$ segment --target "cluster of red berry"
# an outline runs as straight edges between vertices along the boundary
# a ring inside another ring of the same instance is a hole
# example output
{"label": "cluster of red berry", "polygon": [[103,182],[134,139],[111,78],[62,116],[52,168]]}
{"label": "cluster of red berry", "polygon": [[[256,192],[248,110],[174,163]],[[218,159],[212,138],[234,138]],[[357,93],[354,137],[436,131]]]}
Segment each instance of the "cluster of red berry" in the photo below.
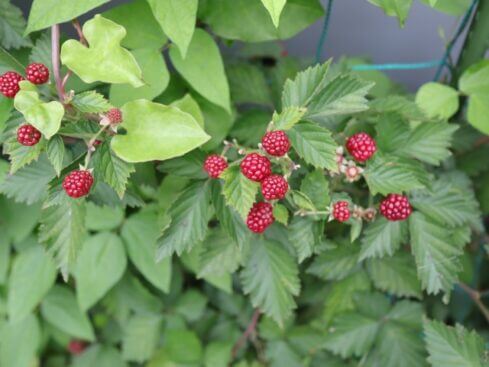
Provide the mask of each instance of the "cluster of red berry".
{"label": "cluster of red berry", "polygon": [[[24,80],[23,76],[14,71],[9,71],[0,76],[0,91],[5,97],[10,98],[14,98],[20,89],[19,83]],[[40,63],[32,63],[26,68],[25,72],[27,80],[34,84],[40,85],[46,83],[49,79],[49,69],[44,65]]]}

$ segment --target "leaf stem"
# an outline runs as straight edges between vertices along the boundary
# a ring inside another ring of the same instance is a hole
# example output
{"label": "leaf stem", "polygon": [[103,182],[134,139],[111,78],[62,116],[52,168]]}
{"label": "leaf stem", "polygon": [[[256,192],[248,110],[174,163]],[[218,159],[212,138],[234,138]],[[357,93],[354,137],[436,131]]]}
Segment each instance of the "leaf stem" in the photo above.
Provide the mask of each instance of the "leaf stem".
{"label": "leaf stem", "polygon": [[87,156],[86,154],[84,165],[87,169],[90,162],[92,154],[92,152],[94,149],[94,144],[101,133],[107,129],[110,125],[105,125],[88,141],[87,146]]}
{"label": "leaf stem", "polygon": [[236,358],[237,354],[239,351],[243,346],[248,339],[256,332],[256,328],[261,314],[260,310],[257,308],[254,312],[250,321],[247,327],[239,339],[232,348],[230,366],[232,361]]}
{"label": "leaf stem", "polygon": [[52,49],[51,53],[52,59],[53,70],[57,92],[60,101],[64,104],[65,98],[65,93],[63,85],[60,74],[60,44],[59,46],[60,38],[60,33],[59,24],[56,24],[51,27],[51,43]]}
{"label": "leaf stem", "polygon": [[489,310],[484,304],[481,300],[481,293],[478,291],[473,289],[467,285],[461,282],[460,281],[459,285],[469,296],[474,302],[477,306],[486,319],[489,324]]}

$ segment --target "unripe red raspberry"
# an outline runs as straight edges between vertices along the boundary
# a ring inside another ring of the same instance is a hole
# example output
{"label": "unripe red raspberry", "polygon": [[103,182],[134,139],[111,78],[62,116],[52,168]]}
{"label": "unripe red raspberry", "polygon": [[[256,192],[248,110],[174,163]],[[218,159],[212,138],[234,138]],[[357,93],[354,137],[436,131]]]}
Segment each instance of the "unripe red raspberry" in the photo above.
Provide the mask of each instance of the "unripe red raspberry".
{"label": "unripe red raspberry", "polygon": [[279,200],[284,198],[288,190],[289,186],[287,182],[283,176],[277,175],[271,175],[263,180],[261,183],[261,190],[263,197],[267,200]]}
{"label": "unripe red raspberry", "polygon": [[116,108],[111,108],[106,114],[106,116],[109,120],[111,124],[118,124],[122,122],[122,112],[120,109]]}
{"label": "unripe red raspberry", "polygon": [[218,178],[223,171],[228,167],[228,164],[225,158],[221,156],[216,154],[212,154],[207,157],[204,163],[204,169],[208,174],[211,178]]}
{"label": "unripe red raspberry", "polygon": [[412,212],[412,208],[409,202],[407,197],[402,195],[396,194],[390,194],[380,203],[380,211],[382,215],[390,221],[397,221],[404,220],[408,218]]}
{"label": "unripe red raspberry", "polygon": [[252,153],[245,156],[240,165],[241,171],[248,179],[258,182],[260,182],[271,174],[271,164],[270,160],[266,157],[256,153]]}
{"label": "unripe red raspberry", "polygon": [[78,340],[71,340],[68,345],[68,351],[73,355],[80,355],[86,348],[86,343],[82,341]]}
{"label": "unripe red raspberry", "polygon": [[0,76],[0,91],[5,97],[10,98],[14,98],[20,89],[19,84],[20,80],[21,81],[25,79],[19,74],[13,71],[9,71]]}
{"label": "unripe red raspberry", "polygon": [[364,162],[373,156],[377,149],[375,141],[369,134],[362,132],[349,137],[346,143],[346,147],[349,153],[353,156],[356,161],[360,162]]}
{"label": "unripe red raspberry", "polygon": [[337,220],[341,222],[343,222],[347,221],[350,217],[349,203],[346,201],[337,201],[333,206],[333,217]]}
{"label": "unripe red raspberry", "polygon": [[41,134],[39,130],[38,130],[33,126],[29,124],[24,124],[19,127],[17,131],[17,141],[21,144],[25,146],[33,146],[35,145],[39,142],[41,138]]}
{"label": "unripe red raspberry", "polygon": [[262,141],[262,146],[265,151],[269,154],[273,156],[277,156],[277,157],[285,155],[289,151],[290,147],[290,142],[288,137],[285,132],[281,130],[273,131],[268,132],[263,136]]}
{"label": "unripe red raspberry", "polygon": [[65,177],[62,185],[67,195],[73,198],[77,198],[88,195],[93,184],[93,177],[89,170],[76,170],[71,172]]}
{"label": "unripe red raspberry", "polygon": [[274,222],[273,209],[272,205],[269,203],[263,202],[259,202],[254,204],[249,213],[246,221],[248,228],[252,231],[256,233],[262,233]]}
{"label": "unripe red raspberry", "polygon": [[49,81],[49,70],[44,64],[40,63],[31,63],[26,69],[26,77],[31,83],[36,84],[43,84]]}

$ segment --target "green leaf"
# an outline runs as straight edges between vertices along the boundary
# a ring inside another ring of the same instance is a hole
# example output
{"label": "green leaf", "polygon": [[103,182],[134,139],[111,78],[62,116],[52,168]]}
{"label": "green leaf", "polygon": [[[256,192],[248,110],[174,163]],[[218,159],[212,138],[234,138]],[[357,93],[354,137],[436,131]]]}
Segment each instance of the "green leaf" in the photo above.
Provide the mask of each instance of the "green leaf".
{"label": "green leaf", "polygon": [[209,233],[203,244],[203,248],[200,254],[200,269],[197,277],[203,277],[207,275],[222,275],[226,273],[234,273],[238,268],[241,257],[239,250],[235,242],[223,231],[214,230]]}
{"label": "green leaf", "polygon": [[132,53],[140,67],[144,78],[149,83],[137,88],[133,87],[129,84],[112,84],[110,90],[110,101],[115,105],[120,106],[129,101],[140,99],[146,99],[151,100],[162,93],[168,85],[170,78],[162,53],[159,49],[145,49],[132,50]]}
{"label": "green leaf", "polygon": [[[121,126],[128,132],[124,135],[116,135],[111,142],[111,147],[118,156],[128,162],[140,162],[156,160],[163,160],[179,156],[184,154],[208,141],[209,137],[202,129],[196,120],[189,114],[181,111],[175,107],[167,106],[143,100],[137,100],[125,104],[122,108],[124,120]],[[161,144],[162,140],[166,144]]]}
{"label": "green leaf", "polygon": [[412,0],[369,0],[369,2],[377,6],[381,7],[384,11],[386,15],[398,18],[399,24],[403,28],[413,2]]}
{"label": "green leaf", "polygon": [[338,169],[336,159],[336,152],[337,144],[331,136],[331,132],[328,130],[311,123],[301,123],[296,125],[288,131],[288,135],[291,141],[293,147],[299,155],[302,158],[309,164],[310,164],[317,168],[323,169],[325,168],[336,172]]}
{"label": "green leaf", "polygon": [[251,300],[254,307],[259,307],[261,311],[275,320],[278,324],[282,325],[287,318],[291,316],[292,312],[296,307],[293,297],[298,295],[300,290],[299,272],[296,262],[282,246],[280,243],[265,240],[261,240],[254,243],[248,260],[241,274],[241,278],[245,294],[250,294]]}
{"label": "green leaf", "polygon": [[171,258],[168,257],[157,263],[155,258],[156,244],[160,231],[156,214],[149,212],[143,212],[132,216],[126,220],[122,229],[121,234],[123,240],[126,246],[127,251],[131,260],[146,279],[156,287],[166,293],[170,291],[170,285],[172,270]]}
{"label": "green leaf", "polygon": [[312,274],[324,280],[341,280],[351,273],[351,272],[357,265],[360,247],[359,246],[348,244],[342,244],[333,249],[322,252],[319,256],[315,257],[313,263],[307,268],[307,273]]}
{"label": "green leaf", "polygon": [[234,123],[230,132],[230,136],[237,139],[243,146],[257,146],[267,131],[267,127],[270,121],[270,113],[256,109],[252,110],[246,111],[239,115]]}
{"label": "green leaf", "polygon": [[25,67],[14,57],[2,47],[0,47],[0,66],[4,66],[14,70],[18,72],[19,73],[24,73],[25,71]]}
{"label": "green leaf", "polygon": [[314,253],[315,248],[319,246],[324,226],[322,222],[315,221],[311,218],[294,217],[291,222],[288,228],[288,236],[296,251],[299,263],[301,263]]}
{"label": "green leaf", "polygon": [[471,332],[465,329],[460,324],[453,327],[447,326],[440,322],[433,320],[431,321],[427,320],[424,324],[424,331],[426,338],[426,343],[429,354],[428,360],[433,367],[482,367],[487,365],[487,357],[484,355],[486,351],[484,339],[478,335],[475,331]]}
{"label": "green leaf", "polygon": [[471,0],[422,0],[420,1],[433,7],[437,10],[441,12],[446,13],[453,16],[462,16],[467,11],[470,6],[472,2]]}
{"label": "green leaf", "polygon": [[63,167],[64,158],[65,154],[65,148],[63,140],[59,135],[53,136],[53,138],[49,140],[47,147],[47,156],[52,165],[55,170],[57,175],[59,176]]}
{"label": "green leaf", "polygon": [[256,65],[244,62],[239,63],[234,63],[226,67],[226,74],[229,80],[231,95],[233,102],[240,104],[252,103],[266,105],[272,105],[271,97],[269,87],[265,78],[263,71]]}
{"label": "green leaf", "polygon": [[[25,34],[46,28],[52,25],[69,21],[109,1],[110,0],[86,0],[82,2],[73,2],[69,0],[34,0],[30,11],[27,28]],[[56,11],[52,11],[52,9],[56,9]]]}
{"label": "green leaf", "polygon": [[408,191],[419,188],[423,188],[427,186],[429,182],[428,174],[422,164],[416,161],[404,158],[399,158],[391,155],[387,156],[383,156],[376,154],[373,159],[369,160],[367,167],[363,174],[366,180],[370,190],[373,195],[380,193],[387,196],[390,193],[399,193],[404,191]]}
{"label": "green leaf", "polygon": [[467,115],[468,122],[474,127],[480,131],[485,134],[489,134],[489,124],[487,118],[489,111],[489,93],[485,94],[475,94],[470,97],[469,100]]}
{"label": "green leaf", "polygon": [[403,252],[399,252],[390,257],[385,257],[381,259],[372,259],[368,261],[368,272],[376,288],[395,295],[399,297],[415,297],[421,299],[422,295],[421,290],[421,285],[417,277],[415,265],[413,258],[408,254]]}
{"label": "green leaf", "polygon": [[205,349],[204,364],[205,367],[226,367],[231,361],[232,356],[231,352],[233,345],[228,341],[213,341],[207,345]]}
{"label": "green leaf", "polygon": [[448,86],[435,82],[431,82],[423,85],[418,91],[416,95],[416,102],[428,117],[438,117],[444,119],[448,119],[457,111],[459,107],[458,92],[454,89]]}
{"label": "green leaf", "polygon": [[304,178],[301,183],[301,191],[310,198],[316,208],[320,210],[325,210],[329,205],[331,200],[329,192],[329,184],[323,172],[319,170],[314,170],[316,171],[309,172]]}
{"label": "green leaf", "polygon": [[55,282],[56,270],[54,263],[41,246],[36,245],[21,252],[14,261],[9,279],[8,290],[8,299],[7,308],[10,321],[17,322],[25,318],[41,301]]}
{"label": "green leaf", "polygon": [[278,27],[281,13],[286,3],[286,0],[261,0],[263,4],[269,13],[274,24],[277,29]]}
{"label": "green leaf", "polygon": [[316,207],[312,201],[307,195],[300,191],[296,190],[290,190],[289,194],[292,201],[297,207],[303,210],[310,211],[316,211]]}
{"label": "green leaf", "polygon": [[125,28],[97,14],[94,18],[86,22],[83,27],[83,32],[87,41],[90,46],[88,48],[78,41],[72,39],[64,42],[61,48],[61,61],[65,65],[82,79],[85,83],[92,83],[98,81],[115,84],[130,84],[135,88],[143,86],[142,76],[142,72],[133,55],[127,50],[120,46],[120,43],[126,34]]}
{"label": "green leaf", "polygon": [[94,344],[88,348],[79,356],[75,358],[72,367],[89,367],[93,366],[102,367],[127,367],[127,364],[123,361],[122,357],[117,349],[112,347],[100,345],[101,344]]}
{"label": "green leaf", "polygon": [[195,333],[193,331],[169,329],[166,334],[165,349],[168,353],[171,361],[180,364],[199,364],[202,358],[203,352],[201,342]]}
{"label": "green leaf", "polygon": [[153,354],[156,348],[160,335],[160,328],[162,320],[162,315],[142,314],[136,314],[131,317],[125,326],[122,347],[122,352],[124,360],[142,363],[150,358]]}
{"label": "green leaf", "polygon": [[304,119],[320,123],[325,121],[332,116],[343,115],[355,113],[367,110],[368,106],[366,96],[369,90],[373,87],[373,83],[365,80],[359,79],[351,75],[340,75],[335,78],[326,84],[324,88],[319,91],[309,104]]}
{"label": "green leaf", "polygon": [[[229,113],[231,112],[229,88],[220,52],[215,42],[209,34],[201,29],[197,29],[194,33],[192,40],[188,48],[186,59],[183,59],[179,51],[175,48],[170,48],[170,59],[177,70],[190,85],[200,94],[211,102],[223,108]],[[207,70],[203,74],[202,70]]]}
{"label": "green leaf", "polygon": [[94,91],[88,91],[75,95],[72,100],[71,104],[82,113],[100,113],[108,111],[112,107],[110,103],[107,101],[103,95]]}
{"label": "green leaf", "polygon": [[42,337],[40,325],[37,319],[34,315],[30,314],[19,322],[14,323],[10,321],[3,324],[0,333],[0,364],[3,366],[28,367],[32,367],[32,362],[36,357],[36,353],[40,346]]}
{"label": "green leaf", "polygon": [[147,0],[152,9],[154,15],[164,32],[179,49],[181,55],[185,59],[195,28],[198,5],[198,0]]}
{"label": "green leaf", "polygon": [[125,270],[127,262],[123,244],[119,237],[110,233],[101,233],[87,239],[84,244],[81,250],[76,264],[75,275],[77,286],[77,296],[78,302],[82,310],[87,310],[105,295],[121,278]]}
{"label": "green leaf", "polygon": [[273,215],[276,221],[286,226],[288,225],[289,213],[287,208],[283,205],[279,204],[275,204],[273,207]]}
{"label": "green leaf", "polygon": [[188,113],[193,116],[202,128],[205,128],[204,117],[198,103],[194,100],[190,94],[186,94],[184,97],[171,103],[171,106],[179,108],[182,111]]}
{"label": "green leaf", "polygon": [[117,229],[122,223],[124,219],[124,215],[123,208],[119,207],[102,206],[98,206],[92,202],[88,202],[86,206],[87,208],[87,214],[85,220],[85,224],[87,229],[91,231],[100,231]]}
{"label": "green leaf", "polygon": [[41,303],[41,313],[44,319],[62,331],[75,338],[90,341],[94,341],[94,333],[89,319],[80,309],[74,294],[69,288],[56,285],[51,290]]}
{"label": "green leaf", "polygon": [[0,1],[0,14],[3,14],[0,18],[0,45],[8,49],[14,48],[15,49],[32,45],[29,38],[24,38],[22,37],[26,24],[21,10],[12,4],[7,0]]}
{"label": "green leaf", "polygon": [[416,261],[417,271],[423,287],[429,294],[438,294],[441,290],[448,294],[457,280],[457,275],[461,269],[460,262],[460,258],[463,253],[461,249],[453,244],[450,232],[443,227],[435,223],[419,212],[415,212],[410,216],[409,221],[412,251]]}
{"label": "green leaf", "polygon": [[459,89],[464,93],[468,95],[478,94],[482,94],[489,95],[489,60],[483,60],[467,68],[460,78],[458,82]]}
{"label": "green leaf", "polygon": [[206,235],[210,218],[212,213],[210,205],[211,196],[210,185],[208,181],[196,182],[187,188],[173,204],[168,212],[171,218],[171,224],[159,239],[157,245],[157,260],[160,261],[176,252],[179,256],[185,252],[189,252],[193,246],[202,241]]}
{"label": "green leaf", "polygon": [[175,311],[180,315],[181,315],[189,322],[194,322],[199,320],[203,315],[206,309],[206,306],[208,301],[207,297],[200,292],[195,290],[188,290],[183,295],[178,298],[178,301],[175,307]]}
{"label": "green leaf", "polygon": [[99,177],[116,191],[120,198],[124,196],[129,177],[131,173],[135,172],[135,168],[133,164],[124,161],[114,154],[113,150],[111,148],[109,143],[105,142],[97,147],[93,157],[92,163],[95,170],[96,179]]}
{"label": "green leaf", "polygon": [[203,145],[202,149],[206,151],[216,150],[221,147],[223,139],[225,139],[233,125],[234,121],[234,117],[227,111],[223,108],[216,105],[197,95],[193,95],[200,107],[204,116],[206,132],[211,136],[210,141]]}
{"label": "green leaf", "polygon": [[32,86],[29,82],[25,81],[20,83],[21,89],[16,95],[14,101],[14,105],[17,110],[22,113],[26,121],[35,127],[49,140],[59,130],[64,113],[64,108],[62,104],[56,101],[52,101],[44,104],[39,98],[39,94],[34,90],[27,90],[29,84]]}
{"label": "green leaf", "polygon": [[404,222],[398,221],[389,221],[383,217],[377,219],[368,225],[364,233],[360,254],[359,261],[372,257],[377,258],[383,258],[385,255],[392,256],[395,251],[400,248],[402,242],[406,240],[407,228]]}
{"label": "green leaf", "polygon": [[396,113],[401,115],[404,119],[409,120],[421,121],[426,120],[426,116],[424,114],[415,102],[411,100],[404,96],[398,95],[391,95],[386,97],[375,99],[370,102],[370,108],[369,112],[375,112],[379,114],[390,113]]}
{"label": "green leaf", "polygon": [[250,180],[241,174],[239,165],[232,165],[225,170],[220,176],[224,181],[222,192],[225,198],[227,204],[238,212],[245,221],[248,214],[255,201],[256,195],[259,189],[259,183]]}
{"label": "green leaf", "polygon": [[301,120],[305,113],[306,113],[307,109],[299,107],[293,106],[285,107],[280,114],[274,112],[272,119],[272,126],[273,130],[289,130]]}

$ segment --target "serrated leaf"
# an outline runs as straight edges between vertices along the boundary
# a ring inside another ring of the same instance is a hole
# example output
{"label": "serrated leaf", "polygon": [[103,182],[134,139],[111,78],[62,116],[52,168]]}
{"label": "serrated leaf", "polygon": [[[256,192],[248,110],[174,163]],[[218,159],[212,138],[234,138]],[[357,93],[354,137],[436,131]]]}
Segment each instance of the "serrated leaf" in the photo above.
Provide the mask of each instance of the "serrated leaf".
{"label": "serrated leaf", "polygon": [[311,218],[294,217],[288,228],[288,236],[296,251],[299,263],[301,263],[313,254],[316,247],[319,246],[322,235],[322,232],[324,228],[324,223],[315,221]]}
{"label": "serrated leaf", "polygon": [[200,269],[197,277],[203,277],[207,275],[222,275],[226,273],[232,273],[236,271],[239,265],[241,258],[240,252],[236,245],[228,235],[222,231],[214,230],[204,240],[200,254]]}
{"label": "serrated leaf", "polygon": [[375,99],[370,102],[370,108],[369,112],[376,112],[380,114],[389,113],[396,113],[400,115],[405,119],[409,120],[422,121],[427,118],[415,102],[411,100],[404,96],[398,95],[385,96],[387,97]]}
{"label": "serrated leaf", "polygon": [[0,64],[12,69],[18,72],[19,73],[24,73],[25,71],[25,67],[14,57],[2,47],[0,47]]}
{"label": "serrated leaf", "polygon": [[355,245],[344,245],[342,244],[333,249],[325,251],[315,258],[312,264],[307,268],[307,273],[312,274],[324,280],[341,280],[351,273],[351,272],[357,265],[360,247]]}
{"label": "serrated leaf", "polygon": [[254,201],[259,188],[259,183],[250,180],[241,174],[239,165],[234,165],[227,168],[220,176],[224,181],[222,192],[226,200],[226,204],[236,210],[245,221]]}
{"label": "serrated leaf", "polygon": [[458,92],[451,87],[435,82],[431,82],[423,85],[418,91],[416,95],[416,102],[425,113],[427,116],[436,118],[437,117],[444,119],[448,119],[458,110],[459,106]]}
{"label": "serrated leaf", "polygon": [[315,211],[316,209],[314,204],[310,198],[304,193],[300,191],[296,190],[291,190],[289,193],[293,203],[300,209],[308,211]]}
{"label": "serrated leaf", "polygon": [[316,208],[320,210],[325,210],[329,205],[331,200],[329,192],[329,184],[323,172],[319,170],[314,170],[316,171],[309,172],[304,178],[301,183],[301,191],[310,198]]}
{"label": "serrated leaf", "polygon": [[9,158],[11,163],[10,172],[15,173],[20,169],[30,164],[34,161],[38,159],[40,155],[45,148],[47,144],[45,139],[41,139],[37,145],[31,146],[25,146],[20,143],[13,137],[4,143],[4,149],[5,153],[9,155]]}
{"label": "serrated leaf", "polygon": [[21,9],[15,6],[8,0],[0,1],[0,14],[2,15],[0,18],[0,45],[5,48],[8,49],[12,48],[17,49],[21,47],[27,47],[32,45],[29,38],[24,38],[23,34],[26,24]]}
{"label": "serrated leaf", "polygon": [[153,354],[156,348],[160,335],[160,328],[162,320],[162,315],[142,314],[136,314],[129,319],[124,329],[124,332],[122,344],[122,352],[124,360],[142,363],[150,358]]}
{"label": "serrated leaf", "polygon": [[279,204],[275,204],[273,208],[273,215],[276,221],[286,226],[288,225],[289,213],[287,208],[283,205]]}
{"label": "serrated leaf", "polygon": [[311,123],[301,123],[294,126],[292,129],[288,130],[288,135],[291,141],[293,147],[299,155],[302,158],[308,163],[318,168],[327,169],[334,171],[338,170],[336,159],[336,152],[337,144],[331,136],[331,132],[328,130]]}
{"label": "serrated leaf", "polygon": [[45,32],[35,41],[35,45],[31,50],[29,57],[29,63],[41,63],[45,65],[49,69],[50,73],[50,81],[52,82],[54,79],[53,75],[52,60],[51,54],[52,52],[52,47],[50,34],[49,32]]}
{"label": "serrated leaf", "polygon": [[412,251],[416,261],[417,271],[423,287],[429,294],[437,294],[442,291],[449,294],[454,284],[457,280],[457,275],[461,269],[460,258],[463,252],[459,247],[454,245],[450,236],[450,232],[426,217],[422,213],[416,212],[409,217],[409,222]]}
{"label": "serrated leaf", "polygon": [[88,91],[75,95],[71,101],[71,104],[82,113],[100,113],[108,111],[112,107],[110,103],[107,101],[103,95],[94,91]]}
{"label": "serrated leaf", "polygon": [[381,258],[387,255],[392,256],[395,251],[401,246],[402,241],[406,241],[407,227],[405,223],[401,221],[389,221],[385,218],[382,217],[377,219],[366,227],[362,240],[362,244],[359,259],[361,261],[367,258]]}
{"label": "serrated leaf", "polygon": [[46,243],[49,249],[55,256],[58,268],[60,268],[62,274],[65,280],[68,278],[69,272],[73,270],[74,265],[85,234],[85,215],[86,209],[83,201],[68,200],[64,200],[59,205],[51,206],[43,210],[43,214],[40,220],[41,224],[39,236],[39,240]]}
{"label": "serrated leaf", "polygon": [[46,152],[48,158],[55,170],[57,175],[59,176],[63,167],[64,158],[65,154],[65,148],[63,140],[58,134],[48,141]]}
{"label": "serrated leaf", "polygon": [[241,274],[241,278],[244,292],[250,295],[253,306],[258,308],[267,315],[274,319],[278,324],[282,325],[287,318],[291,316],[292,312],[296,307],[293,297],[298,295],[300,290],[300,284],[298,275],[299,271],[295,261],[283,247],[280,243],[266,240],[261,240],[253,243],[253,247],[248,260]]}
{"label": "serrated leaf", "polygon": [[211,195],[210,183],[207,181],[196,182],[187,188],[171,206],[168,213],[171,218],[171,223],[157,242],[157,260],[160,261],[164,258],[170,256],[174,253],[180,255],[185,252],[189,252],[193,246],[202,241],[206,235],[211,214],[212,213],[210,205]]}
{"label": "serrated leaf", "polygon": [[478,335],[475,331],[471,332],[465,329],[460,325],[453,327],[448,326],[438,321],[433,320],[431,321],[427,320],[424,324],[424,330],[426,338],[426,343],[429,354],[428,361],[435,367],[482,367],[487,365],[487,356],[484,355],[486,351],[484,339]]}
{"label": "serrated leaf", "polygon": [[392,155],[384,156],[377,154],[369,161],[363,174],[366,180],[370,190],[373,195],[380,193],[384,195],[391,193],[400,193],[404,191],[410,191],[414,189],[423,188],[427,186],[429,182],[428,174],[423,165],[416,161],[410,159],[397,157]]}
{"label": "serrated leaf", "polygon": [[274,112],[272,119],[273,124],[272,126],[273,130],[288,130],[298,123],[304,115],[308,109],[295,106],[290,106],[284,108],[280,114]]}

